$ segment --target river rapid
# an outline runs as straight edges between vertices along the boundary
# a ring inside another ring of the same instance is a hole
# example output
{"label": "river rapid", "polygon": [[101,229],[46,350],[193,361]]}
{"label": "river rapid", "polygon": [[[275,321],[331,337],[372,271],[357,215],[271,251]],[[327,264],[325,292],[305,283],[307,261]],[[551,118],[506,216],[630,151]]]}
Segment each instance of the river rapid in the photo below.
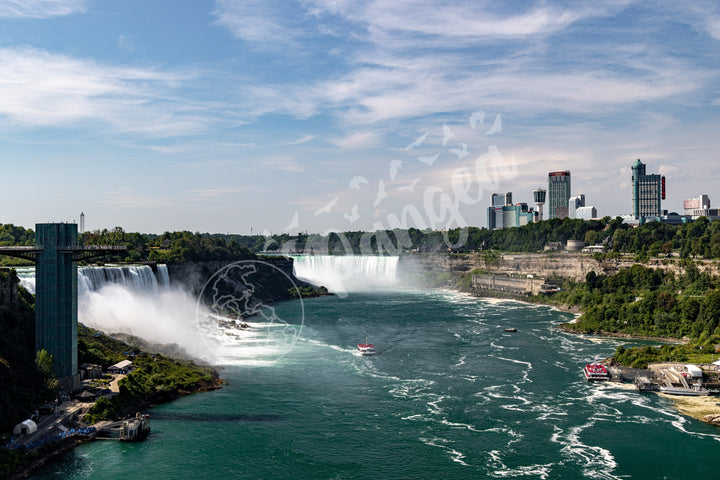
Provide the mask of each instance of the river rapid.
{"label": "river rapid", "polygon": [[[573,316],[547,307],[508,301],[484,300],[448,291],[394,289],[304,300],[304,324],[293,326],[293,343],[280,354],[261,342],[238,342],[219,350],[227,385],[221,390],[190,396],[150,409],[152,432],[147,441],[133,445],[103,440],[80,446],[31,479],[194,478],[400,479],[417,478],[534,478],[542,479],[613,478],[656,479],[713,478],[717,471],[713,460],[720,447],[720,430],[677,413],[668,399],[608,384],[588,384],[580,373],[584,363],[611,355],[621,340],[599,340],[566,334],[553,327]],[[367,337],[378,348],[375,357],[359,357],[355,346]],[[292,318],[298,301],[273,305],[279,317]]]}

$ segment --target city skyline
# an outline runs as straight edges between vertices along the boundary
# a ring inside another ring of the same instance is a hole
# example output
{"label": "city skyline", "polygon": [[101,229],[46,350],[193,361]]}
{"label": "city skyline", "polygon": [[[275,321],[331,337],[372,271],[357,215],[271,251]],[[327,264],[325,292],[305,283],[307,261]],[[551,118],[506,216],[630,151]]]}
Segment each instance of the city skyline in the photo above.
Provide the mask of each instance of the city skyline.
{"label": "city skyline", "polygon": [[667,196],[662,208],[681,213],[683,200],[705,194],[714,198],[720,142],[715,132],[720,116],[720,7],[709,1],[680,6],[635,1],[615,1],[594,5],[541,1],[509,5],[466,1],[447,3],[415,1],[349,3],[312,0],[284,2],[247,1],[181,2],[14,1],[0,0],[0,137],[5,195],[15,200],[3,209],[0,221],[33,228],[36,222],[77,221],[84,211],[86,231],[120,226],[129,231],[156,233],[172,230],[250,234],[371,230],[399,226],[442,229],[465,225],[484,226],[491,193],[513,190],[516,202],[533,203],[532,190],[546,186],[547,172],[567,170],[600,216],[632,214],[631,165],[638,157],[651,171],[667,178]]}

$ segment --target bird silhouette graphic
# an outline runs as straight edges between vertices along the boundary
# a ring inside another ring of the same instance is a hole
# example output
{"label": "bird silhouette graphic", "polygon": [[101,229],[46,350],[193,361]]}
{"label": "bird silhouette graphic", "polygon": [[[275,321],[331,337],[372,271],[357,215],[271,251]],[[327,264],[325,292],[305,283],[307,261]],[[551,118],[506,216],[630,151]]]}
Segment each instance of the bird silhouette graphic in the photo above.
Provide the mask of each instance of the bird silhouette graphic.
{"label": "bird silhouette graphic", "polygon": [[443,135],[442,146],[446,146],[447,142],[451,139],[455,137],[455,134],[453,134],[449,127],[445,124],[444,123],[442,128],[443,132]]}
{"label": "bird silhouette graphic", "polygon": [[402,190],[406,191],[413,192],[416,185],[419,181],[421,177],[418,177],[413,180],[410,184],[402,187],[399,187],[398,190]]}
{"label": "bird silhouette graphic", "polygon": [[344,213],[344,218],[350,222],[351,223],[353,223],[361,217],[358,213],[358,205],[359,204],[355,203],[352,208],[350,214],[349,212],[349,215],[347,211]]}
{"label": "bird silhouette graphic", "polygon": [[339,200],[339,198],[335,198],[326,205],[315,211],[314,216],[317,216],[323,214],[330,213],[333,207]]}
{"label": "bird silhouette graphic", "polygon": [[430,134],[426,133],[421,136],[408,145],[406,146],[404,150],[408,150],[421,146],[422,144],[428,136]]}
{"label": "bird silhouette graphic", "polygon": [[433,156],[419,157],[417,158],[420,162],[430,166],[436,161],[439,156],[439,153]]}
{"label": "bird silhouette graphic", "polygon": [[491,128],[485,132],[485,135],[493,135],[502,132],[502,119],[501,114],[497,114],[495,118],[494,122]]}
{"label": "bird silhouette graphic", "polygon": [[385,186],[383,181],[381,178],[378,183],[378,191],[373,206],[374,207],[378,206],[384,199],[388,197],[388,196],[385,190]]}
{"label": "bird silhouette graphic", "polygon": [[461,143],[461,149],[453,148],[454,149],[449,149],[449,152],[453,153],[458,156],[458,159],[461,159],[468,155],[467,144],[468,143]]}
{"label": "bird silhouette graphic", "polygon": [[473,131],[477,130],[476,129],[477,123],[483,124],[486,113],[487,112],[481,111],[476,111],[471,114],[469,118],[469,123]]}
{"label": "bird silhouette graphic", "polygon": [[360,189],[362,185],[369,185],[369,182],[365,177],[361,176],[354,176],[350,181],[348,187],[348,188],[353,189]]}
{"label": "bird silhouette graphic", "polygon": [[400,169],[402,165],[403,162],[400,160],[392,160],[390,163],[389,175],[391,180],[394,181],[397,173]]}
{"label": "bird silhouette graphic", "polygon": [[295,212],[290,222],[283,230],[283,231],[288,232],[295,229],[299,226],[299,213]]}

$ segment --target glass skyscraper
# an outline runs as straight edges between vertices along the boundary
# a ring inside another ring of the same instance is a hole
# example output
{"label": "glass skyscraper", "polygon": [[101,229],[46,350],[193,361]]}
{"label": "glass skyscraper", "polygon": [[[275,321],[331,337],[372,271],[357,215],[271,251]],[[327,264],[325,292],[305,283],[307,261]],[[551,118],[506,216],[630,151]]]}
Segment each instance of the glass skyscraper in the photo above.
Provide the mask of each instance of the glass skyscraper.
{"label": "glass skyscraper", "polygon": [[549,209],[548,214],[548,219],[558,218],[562,219],[568,217],[568,210],[571,188],[571,180],[570,171],[561,171],[559,172],[550,172],[548,175],[548,189],[547,193]]}

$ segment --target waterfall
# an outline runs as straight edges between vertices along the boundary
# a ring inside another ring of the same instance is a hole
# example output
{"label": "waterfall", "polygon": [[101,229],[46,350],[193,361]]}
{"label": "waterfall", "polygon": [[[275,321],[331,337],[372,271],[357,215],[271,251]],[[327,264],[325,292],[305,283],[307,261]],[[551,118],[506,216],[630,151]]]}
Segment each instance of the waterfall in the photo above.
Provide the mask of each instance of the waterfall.
{"label": "waterfall", "polygon": [[[157,273],[153,272],[152,268],[146,265],[91,267],[78,267],[78,293],[80,298],[89,292],[96,292],[105,286],[112,285],[124,286],[136,292],[149,293],[158,293],[160,289],[170,286],[167,265],[157,265]],[[35,267],[15,267],[22,286],[34,295],[36,286]]]}
{"label": "waterfall", "polygon": [[35,277],[35,266],[31,267],[15,267],[20,283],[25,289],[31,293],[35,293],[36,282]]}
{"label": "waterfall", "polygon": [[302,256],[294,256],[294,274],[299,279],[318,286],[324,286],[330,291],[337,294],[343,295],[351,291],[362,291],[377,290],[398,285],[397,271],[399,256],[372,256],[360,255],[344,256],[322,255],[304,255]]}
{"label": "waterfall", "polygon": [[86,292],[95,292],[104,286],[111,284],[125,286],[133,291],[147,293],[158,293],[159,286],[167,286],[169,282],[167,280],[167,267],[163,264],[164,276],[159,272],[162,272],[159,265],[157,278],[151,267],[144,265],[135,265],[133,266],[99,267],[82,267],[78,269],[78,291],[80,296]]}

